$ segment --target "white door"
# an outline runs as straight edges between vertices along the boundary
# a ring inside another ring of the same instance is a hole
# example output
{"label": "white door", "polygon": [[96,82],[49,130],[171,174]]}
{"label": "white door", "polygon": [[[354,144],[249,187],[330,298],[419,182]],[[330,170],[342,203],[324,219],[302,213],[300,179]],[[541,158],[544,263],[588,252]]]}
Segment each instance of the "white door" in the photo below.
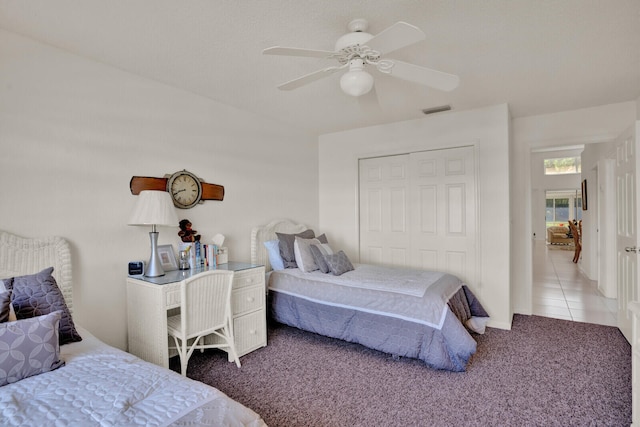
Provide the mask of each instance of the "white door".
{"label": "white door", "polygon": [[475,182],[475,160],[473,147],[462,147],[453,149],[426,151],[411,154],[411,178],[412,176],[410,220],[412,257],[411,266],[422,269],[442,271],[454,274],[468,283],[476,283],[476,222],[477,216]]}
{"label": "white door", "polygon": [[468,283],[476,283],[476,222],[477,218],[476,197],[475,156],[473,146],[452,149],[434,150],[401,155],[360,160],[360,262],[367,263],[409,267],[449,272],[455,274]]}
{"label": "white door", "polygon": [[407,225],[407,208],[410,182],[409,173],[409,154],[359,160],[360,208],[360,262],[370,264],[408,266],[410,241],[409,232]]}
{"label": "white door", "polygon": [[616,141],[616,215],[616,228],[617,240],[616,244],[617,260],[618,326],[629,342],[631,341],[632,318],[628,310],[628,303],[632,301],[638,301],[639,291],[638,293],[637,248],[639,247],[637,227],[639,223],[637,206],[638,178],[639,165],[638,152],[639,143],[637,138],[640,121],[635,126],[623,133]]}

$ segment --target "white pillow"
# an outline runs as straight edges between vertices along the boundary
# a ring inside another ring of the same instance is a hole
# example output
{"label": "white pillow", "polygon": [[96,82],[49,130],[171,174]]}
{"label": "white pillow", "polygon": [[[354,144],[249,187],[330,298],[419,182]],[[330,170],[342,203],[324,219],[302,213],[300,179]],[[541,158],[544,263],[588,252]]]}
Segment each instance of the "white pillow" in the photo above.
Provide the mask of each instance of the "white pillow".
{"label": "white pillow", "polygon": [[280,255],[279,244],[279,240],[271,240],[263,242],[267,250],[269,260],[272,270],[284,270],[284,264],[281,256]]}
{"label": "white pillow", "polygon": [[305,272],[310,272],[316,270],[319,268],[315,262],[313,255],[311,252],[310,246],[314,244],[319,245],[321,244],[319,240],[315,238],[311,239],[306,239],[296,236],[294,244],[294,252],[296,263],[298,266],[298,268]]}

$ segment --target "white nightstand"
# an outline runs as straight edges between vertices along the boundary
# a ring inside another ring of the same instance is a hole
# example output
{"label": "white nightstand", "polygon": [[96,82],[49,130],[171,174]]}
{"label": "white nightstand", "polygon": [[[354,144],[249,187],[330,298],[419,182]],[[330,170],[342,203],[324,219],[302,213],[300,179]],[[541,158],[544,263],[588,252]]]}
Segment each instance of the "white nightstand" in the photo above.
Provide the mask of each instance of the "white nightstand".
{"label": "white nightstand", "polygon": [[[166,272],[164,276],[152,278],[141,276],[128,276],[127,282],[128,348],[129,352],[149,362],[165,367],[169,367],[169,338],[167,332],[167,314],[180,309],[180,283],[183,279],[204,272],[205,268],[191,270]],[[266,332],[265,271],[264,266],[235,262],[217,265],[217,269],[234,270],[234,278],[232,301],[234,337],[238,356],[242,356],[259,348],[267,345]]]}

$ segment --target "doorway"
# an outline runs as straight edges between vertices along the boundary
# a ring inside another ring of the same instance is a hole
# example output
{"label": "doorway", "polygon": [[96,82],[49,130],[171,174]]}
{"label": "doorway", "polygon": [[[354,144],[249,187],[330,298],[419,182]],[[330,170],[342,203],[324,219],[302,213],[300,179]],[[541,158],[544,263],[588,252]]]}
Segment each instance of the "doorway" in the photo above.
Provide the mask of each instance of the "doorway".
{"label": "doorway", "polygon": [[545,190],[545,225],[547,229],[552,226],[559,226],[566,227],[569,221],[582,221],[582,198],[580,189],[568,189],[566,190]]}
{"label": "doorway", "polygon": [[[582,195],[582,179],[584,175],[580,169],[561,174],[546,174],[548,160],[552,159],[556,161],[567,158],[579,158],[584,148],[575,146],[532,151],[531,159],[532,203],[532,227],[534,235],[532,250],[532,314],[542,316],[614,326],[617,322],[617,301],[604,295],[598,288],[597,277],[582,270],[584,261],[589,266],[592,260],[581,260],[579,264],[573,262],[574,252],[573,239],[550,244],[547,229],[551,226],[567,226],[570,220],[581,221],[583,216]],[[598,200],[595,190],[599,188],[597,183],[590,180],[589,209],[595,212]],[[596,236],[586,236],[589,244],[596,245]],[[594,253],[593,246],[589,253]],[[593,231],[587,228],[586,233]]]}

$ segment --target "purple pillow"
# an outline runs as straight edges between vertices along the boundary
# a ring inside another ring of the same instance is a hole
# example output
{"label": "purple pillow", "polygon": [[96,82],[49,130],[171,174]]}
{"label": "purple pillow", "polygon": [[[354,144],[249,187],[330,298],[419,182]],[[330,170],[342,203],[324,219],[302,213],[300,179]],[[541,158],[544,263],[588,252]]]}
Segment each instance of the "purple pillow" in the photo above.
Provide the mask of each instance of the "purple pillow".
{"label": "purple pillow", "polygon": [[61,291],[57,285],[55,278],[51,275],[54,267],[49,267],[35,274],[16,277],[4,280],[6,289],[12,290],[12,303],[17,319],[26,319],[51,313],[58,310],[62,312],[59,331],[60,345],[83,340],[77,332],[70,312],[66,304]]}
{"label": "purple pillow", "polygon": [[283,262],[285,268],[296,268],[298,267],[295,259],[294,244],[296,236],[301,238],[308,239],[314,238],[315,234],[313,230],[308,229],[300,233],[294,234],[288,234],[275,232],[279,242],[280,252]]}
{"label": "purple pillow", "polygon": [[346,272],[354,270],[353,266],[345,253],[342,250],[335,254],[325,255],[324,258],[332,274],[337,276],[345,273]]}
{"label": "purple pillow", "polygon": [[8,322],[10,311],[11,291],[2,291],[0,294],[0,323]]}
{"label": "purple pillow", "polygon": [[16,382],[25,378],[54,370],[64,365],[64,361],[59,356],[58,328],[61,320],[61,312],[57,311],[46,315],[0,324],[0,386]]}
{"label": "purple pillow", "polygon": [[325,274],[330,272],[330,268],[325,259],[325,255],[329,255],[329,252],[321,245],[311,245],[310,247],[311,253],[320,271]]}

